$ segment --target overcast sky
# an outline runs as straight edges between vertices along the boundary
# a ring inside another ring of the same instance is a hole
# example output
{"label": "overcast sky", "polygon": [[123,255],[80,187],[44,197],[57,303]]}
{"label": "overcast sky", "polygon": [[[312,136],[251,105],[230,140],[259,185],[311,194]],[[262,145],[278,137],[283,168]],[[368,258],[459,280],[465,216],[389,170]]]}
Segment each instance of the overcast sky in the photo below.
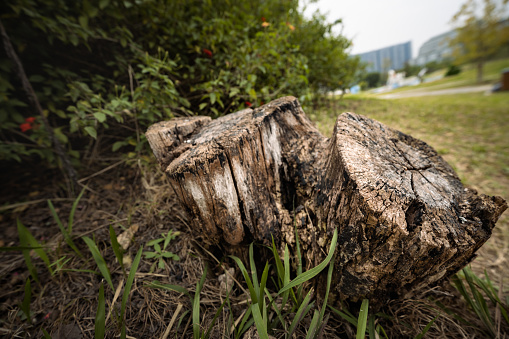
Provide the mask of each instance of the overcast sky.
{"label": "overcast sky", "polygon": [[457,13],[461,6],[467,0],[320,0],[315,4],[309,5],[305,13],[309,15],[318,8],[323,13],[328,13],[328,21],[333,22],[337,19],[343,19],[343,34],[353,40],[352,54],[357,54],[405,42],[412,41],[412,57],[415,58],[421,45],[432,37],[451,30],[450,19]]}

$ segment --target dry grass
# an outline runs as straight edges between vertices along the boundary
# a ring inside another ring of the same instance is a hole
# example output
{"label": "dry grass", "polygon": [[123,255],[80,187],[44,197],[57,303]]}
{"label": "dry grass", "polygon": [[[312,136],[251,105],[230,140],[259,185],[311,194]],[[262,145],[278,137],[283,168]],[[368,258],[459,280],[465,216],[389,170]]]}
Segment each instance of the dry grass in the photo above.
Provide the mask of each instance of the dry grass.
{"label": "dry grass", "polygon": [[[126,311],[127,336],[138,338],[162,338],[168,330],[168,338],[192,338],[191,304],[188,297],[180,293],[146,287],[153,281],[181,286],[193,293],[205,266],[210,269],[201,294],[201,329],[206,330],[212,323],[211,338],[233,337],[232,326],[239,322],[248,306],[248,299],[240,272],[232,262],[220,257],[220,253],[204,246],[200,238],[194,237],[187,216],[177,203],[167,180],[155,165],[139,162],[127,162],[86,180],[89,189],[80,203],[75,218],[74,234],[93,236],[110,269],[115,290],[105,288],[106,313],[113,312],[106,324],[107,338],[118,337],[120,330],[115,312],[119,312],[124,277],[110,245],[108,227],[112,224],[117,235],[136,223],[139,228],[128,251],[129,256],[133,259],[139,247],[171,229],[180,231],[182,235],[170,243],[169,250],[181,257],[180,261],[167,260],[164,268],[149,272],[153,261],[143,258],[138,269]],[[508,165],[509,151],[503,147],[509,144],[507,110],[503,102],[509,97],[468,97],[453,97],[443,102],[428,99],[392,101],[350,98],[315,111],[308,109],[308,113],[324,133],[330,133],[336,115],[344,111],[352,111],[369,116],[426,141],[436,148],[456,168],[464,182],[490,194],[509,195]],[[14,252],[0,252],[0,283],[3,287],[0,297],[0,336],[15,338],[41,337],[43,328],[55,338],[93,338],[97,298],[101,276],[90,273],[69,271],[50,276],[42,263],[35,260],[42,284],[33,283],[31,310],[35,319],[32,325],[23,320],[18,305],[23,298],[24,284],[29,275],[21,254]],[[416,336],[433,318],[438,317],[427,335],[431,338],[484,338],[483,326],[454,288],[447,283],[411,299],[392,302],[377,315],[375,323],[380,324],[391,338],[410,338]],[[2,202],[43,201],[11,208],[0,214],[0,228],[5,247],[17,245],[15,221],[18,217],[39,240],[52,245],[54,257],[67,256],[72,258],[66,268],[98,270],[82,240],[75,240],[86,259],[76,258],[65,244],[43,199],[52,198],[60,215],[66,219],[72,204],[58,184],[60,178],[50,171],[36,179],[21,175],[24,179],[10,184],[26,187],[15,195],[3,194]],[[486,268],[492,279],[508,281],[508,263],[509,225],[507,217],[502,217],[491,240],[481,249],[479,258],[472,264],[478,273]],[[355,337],[356,329],[345,321],[331,313],[322,337]],[[230,298],[230,305],[224,308],[216,322],[212,324],[214,314],[225,299],[225,291],[221,289],[219,278],[228,268],[234,268],[236,282]],[[304,337],[312,319],[308,315],[299,326],[296,337]],[[438,301],[462,317],[467,323],[461,322],[437,307]],[[94,174],[109,166],[111,161],[82,176]],[[275,331],[275,338],[284,338],[284,331]],[[502,324],[501,333],[509,333],[507,326]],[[118,286],[120,295],[115,299]]]}

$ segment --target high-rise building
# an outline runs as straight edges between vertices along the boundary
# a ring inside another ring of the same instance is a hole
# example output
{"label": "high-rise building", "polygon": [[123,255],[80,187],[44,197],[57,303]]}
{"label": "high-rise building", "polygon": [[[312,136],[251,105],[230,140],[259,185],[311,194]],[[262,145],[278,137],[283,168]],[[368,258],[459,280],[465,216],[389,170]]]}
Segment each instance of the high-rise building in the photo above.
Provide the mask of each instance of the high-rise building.
{"label": "high-rise building", "polygon": [[427,41],[420,47],[418,55],[415,60],[412,61],[413,64],[422,66],[428,63],[433,61],[440,62],[446,58],[451,56],[452,49],[449,46],[449,41],[456,36],[456,30],[450,31],[431,38]]}
{"label": "high-rise building", "polygon": [[411,60],[412,54],[411,41],[407,42],[360,54],[358,54],[362,61],[368,63],[367,70],[369,72],[387,72],[390,68],[395,70],[403,68],[405,64]]}

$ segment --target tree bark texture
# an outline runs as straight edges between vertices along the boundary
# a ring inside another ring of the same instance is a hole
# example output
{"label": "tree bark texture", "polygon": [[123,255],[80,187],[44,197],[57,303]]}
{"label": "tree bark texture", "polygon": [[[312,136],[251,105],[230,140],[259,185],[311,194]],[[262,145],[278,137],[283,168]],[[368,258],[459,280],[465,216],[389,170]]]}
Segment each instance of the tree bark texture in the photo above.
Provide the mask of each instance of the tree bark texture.
{"label": "tree bark texture", "polygon": [[342,299],[357,300],[368,298],[374,303],[401,296],[438,282],[457,271],[473,259],[476,251],[489,237],[496,222],[508,205],[502,198],[485,196],[464,187],[451,167],[427,144],[373,120],[354,113],[344,113],[338,117],[332,138],[323,137],[309,120],[295,97],[284,97],[254,110],[246,109],[214,120],[204,117],[179,118],[152,125],[146,135],[156,157],[167,173],[178,198],[191,217],[197,235],[210,245],[217,245],[229,251],[254,241],[269,244],[273,236],[278,244],[295,245],[295,230],[297,230],[303,252],[309,265],[314,265],[323,259],[335,229],[339,234],[333,280],[336,289]]}

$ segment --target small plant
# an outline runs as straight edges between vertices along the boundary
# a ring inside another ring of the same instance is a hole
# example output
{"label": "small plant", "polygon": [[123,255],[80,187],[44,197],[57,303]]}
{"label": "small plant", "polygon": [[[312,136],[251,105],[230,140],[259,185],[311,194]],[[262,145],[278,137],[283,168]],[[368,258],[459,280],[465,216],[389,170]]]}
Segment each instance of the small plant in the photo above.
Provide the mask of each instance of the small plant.
{"label": "small plant", "polygon": [[114,288],[111,277],[110,271],[107,266],[106,263],[97,246],[93,240],[86,236],[82,237],[82,238],[85,242],[89,248],[90,251],[103,277],[106,281],[112,290],[114,290]]}
{"label": "small plant", "polygon": [[[151,267],[150,272],[153,272],[156,264],[157,264],[159,269],[163,269],[165,264],[164,260],[167,259],[180,260],[179,256],[171,252],[166,250],[171,240],[174,240],[181,232],[173,232],[171,229],[167,234],[161,233],[162,238],[155,239],[148,242],[146,246],[153,246],[154,250],[153,252],[148,251],[144,252],[145,258],[148,259],[157,259]],[[160,243],[163,243],[162,249],[161,247]]]}
{"label": "small plant", "polygon": [[20,241],[20,247],[25,260],[25,263],[31,275],[36,282],[40,282],[37,273],[37,272],[32,262],[30,253],[32,250],[42,259],[46,266],[49,272],[53,275],[53,271],[51,267],[50,261],[46,252],[40,244],[25,226],[21,222],[18,218],[17,223],[18,234]]}
{"label": "small plant", "polygon": [[[166,284],[162,284],[158,281],[154,281],[146,287],[153,288],[157,288],[181,293],[189,297],[191,305],[192,314],[191,315],[192,319],[193,339],[208,339],[215,324],[225,305],[230,303],[229,297],[231,290],[227,294],[225,299],[221,305],[217,310],[207,330],[208,331],[202,331],[200,327],[200,296],[207,274],[207,266],[205,266],[202,276],[196,285],[195,293],[191,294],[187,289],[177,285]],[[182,316],[179,322],[179,325],[188,312],[187,310]],[[176,328],[180,327],[180,325]]]}
{"label": "small plant", "polygon": [[[250,305],[238,329],[235,337],[238,338],[249,328],[254,321],[260,338],[269,338],[269,334],[273,332],[280,323],[287,334],[285,338],[292,338],[299,323],[314,306],[314,302],[310,302],[313,293],[311,289],[304,298],[302,296],[303,284],[316,276],[329,265],[327,280],[327,286],[323,304],[321,310],[315,309],[306,337],[310,339],[320,337],[328,318],[325,313],[333,271],[333,259],[337,242],[337,230],[335,230],[331,242],[328,255],[320,264],[306,272],[302,272],[302,265],[299,245],[297,249],[298,271],[296,277],[291,281],[290,274],[290,258],[288,246],[286,245],[282,261],[273,240],[271,249],[273,253],[278,281],[275,284],[280,288],[276,296],[281,299],[282,308],[278,308],[266,286],[270,266],[267,261],[260,280],[258,278],[255,265],[253,251],[253,245],[250,245],[249,254],[251,277],[239,257],[231,256],[238,266],[248,287],[251,300]],[[294,315],[289,327],[285,319],[290,315]],[[289,309],[284,309],[289,300],[291,305]],[[276,314],[268,313],[272,308]],[[265,298],[270,301],[266,307]]]}
{"label": "small plant", "polygon": [[31,324],[32,323],[31,316],[30,306],[32,293],[31,288],[30,278],[29,277],[26,281],[24,292],[24,297],[20,307],[21,310],[25,316],[27,321]]}
{"label": "small plant", "polygon": [[50,209],[51,213],[55,220],[64,237],[65,242],[70,246],[79,257],[83,257],[83,256],[75,244],[72,238],[72,232],[74,219],[74,215],[79,202],[82,197],[84,193],[85,189],[83,189],[75,200],[73,204],[70,212],[68,221],[67,228],[65,228],[54,207],[51,201],[52,200],[48,200],[48,205]]}
{"label": "small plant", "polygon": [[[485,271],[485,280],[478,277],[469,267],[465,267],[461,272],[452,277],[452,281],[455,287],[460,293],[469,307],[477,316],[484,326],[483,330],[490,336],[495,337],[501,321],[504,319],[507,325],[509,325],[508,305],[503,302],[499,296],[499,290],[493,286],[493,284]],[[495,320],[491,314],[488,305],[490,301],[502,316]],[[457,313],[455,317],[465,322]],[[450,311],[442,305],[441,307],[447,312]],[[484,299],[486,295],[489,300]]]}

